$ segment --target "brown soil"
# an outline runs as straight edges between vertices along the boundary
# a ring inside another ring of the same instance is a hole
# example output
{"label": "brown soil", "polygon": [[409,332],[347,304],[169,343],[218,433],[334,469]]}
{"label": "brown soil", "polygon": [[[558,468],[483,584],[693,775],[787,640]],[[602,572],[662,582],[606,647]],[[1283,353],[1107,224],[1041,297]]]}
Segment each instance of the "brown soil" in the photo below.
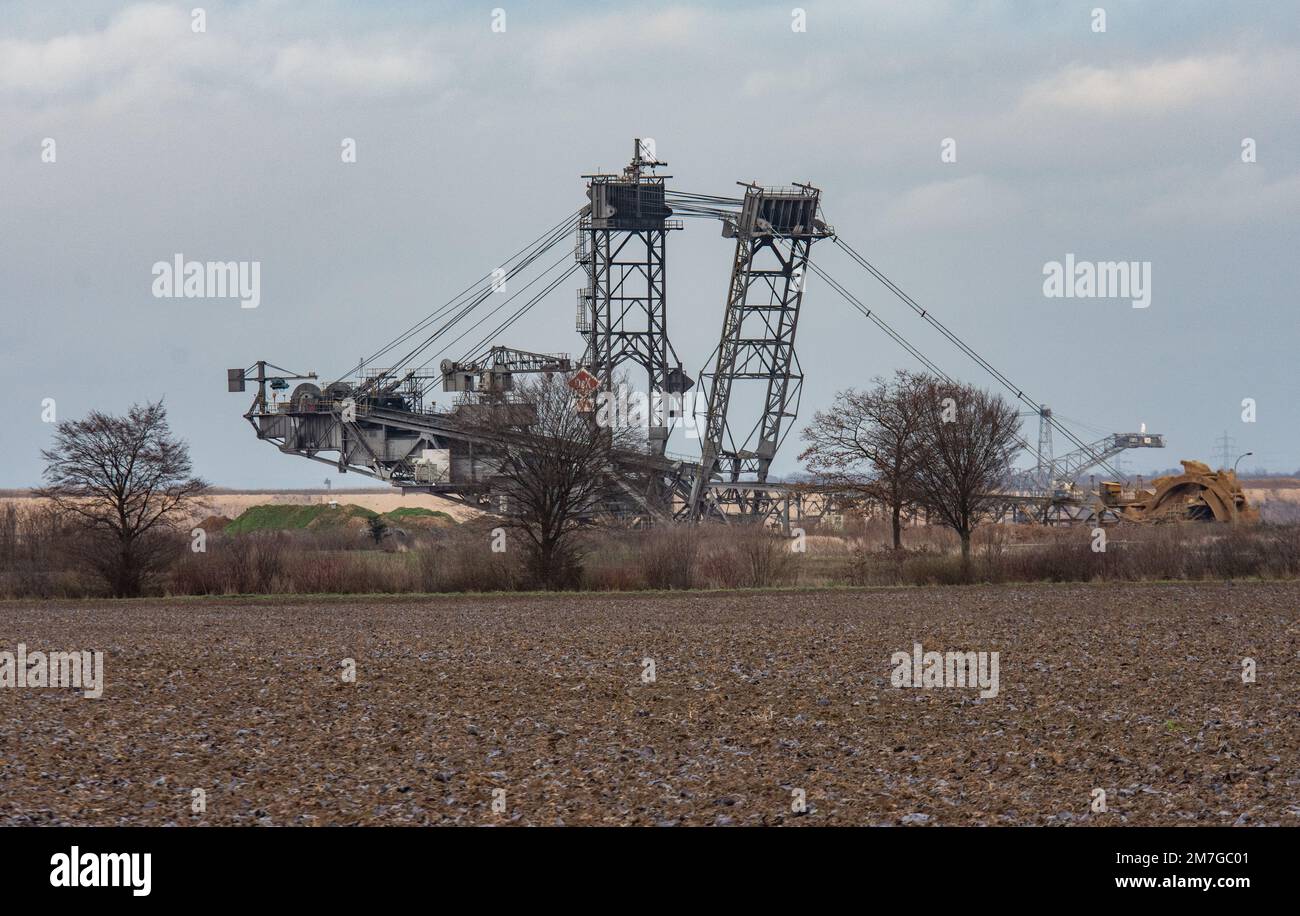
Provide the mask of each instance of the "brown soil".
{"label": "brown soil", "polygon": [[[1299,583],[980,587],[853,591],[322,600],[0,604],[0,650],[104,650],[106,691],[98,701],[66,689],[0,689],[0,824],[1300,824]],[[890,655],[918,642],[933,650],[1000,651],[1000,694],[987,700],[971,689],[909,689],[890,686]],[[191,789],[206,789],[207,813],[191,814]],[[356,684],[340,680],[342,659],[357,660]],[[655,659],[656,682],[642,684],[642,658]],[[1089,810],[1096,788],[1106,790],[1108,812]],[[1257,663],[1256,683],[1241,682],[1245,656]],[[791,812],[795,789],[806,792],[808,813]],[[504,814],[492,811],[493,789],[504,789]]]}

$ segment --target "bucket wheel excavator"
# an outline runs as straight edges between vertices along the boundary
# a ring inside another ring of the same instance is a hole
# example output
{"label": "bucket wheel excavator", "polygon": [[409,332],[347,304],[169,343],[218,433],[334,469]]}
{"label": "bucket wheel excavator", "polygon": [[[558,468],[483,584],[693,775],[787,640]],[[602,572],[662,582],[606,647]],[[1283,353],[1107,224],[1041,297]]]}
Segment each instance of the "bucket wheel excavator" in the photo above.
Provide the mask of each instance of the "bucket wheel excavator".
{"label": "bucket wheel excavator", "polygon": [[1193,521],[1206,522],[1251,523],[1259,521],[1259,511],[1250,505],[1234,471],[1222,469],[1215,471],[1202,461],[1183,460],[1183,474],[1160,477],[1153,480],[1151,489],[1141,489],[1131,495],[1123,495],[1120,483],[1102,482],[1100,490],[1100,501],[1097,511],[1098,518],[1107,513],[1121,520],[1156,523]]}

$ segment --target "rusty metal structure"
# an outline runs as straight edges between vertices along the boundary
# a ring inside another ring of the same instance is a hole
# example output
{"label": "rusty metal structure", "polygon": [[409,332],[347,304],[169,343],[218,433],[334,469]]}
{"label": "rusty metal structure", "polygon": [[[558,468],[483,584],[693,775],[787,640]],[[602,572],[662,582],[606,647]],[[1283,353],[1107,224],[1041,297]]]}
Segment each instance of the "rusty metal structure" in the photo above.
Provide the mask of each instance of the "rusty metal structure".
{"label": "rusty metal structure", "polygon": [[1213,470],[1205,463],[1192,460],[1183,460],[1183,474],[1163,476],[1152,480],[1150,489],[1141,488],[1131,493],[1125,493],[1121,484],[1109,481],[1101,483],[1096,514],[1098,518],[1111,517],[1123,521],[1155,523],[1178,522],[1217,522],[1237,524],[1259,522],[1259,512],[1250,505],[1234,471],[1225,469]]}

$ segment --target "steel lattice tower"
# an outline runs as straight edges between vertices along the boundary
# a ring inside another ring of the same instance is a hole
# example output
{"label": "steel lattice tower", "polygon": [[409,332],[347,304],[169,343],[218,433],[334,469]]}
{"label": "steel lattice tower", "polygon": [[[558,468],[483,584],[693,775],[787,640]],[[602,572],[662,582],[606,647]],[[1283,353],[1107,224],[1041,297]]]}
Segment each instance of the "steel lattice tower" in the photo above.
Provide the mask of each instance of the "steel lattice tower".
{"label": "steel lattice tower", "polygon": [[[638,138],[630,165],[619,175],[588,175],[590,206],[580,221],[575,255],[586,271],[587,285],[578,291],[577,328],[588,344],[581,364],[599,379],[602,390],[613,391],[615,372],[627,360],[644,368],[647,380],[646,397],[652,398],[684,392],[693,382],[685,375],[668,338],[666,303],[666,240],[669,231],[683,228],[665,202],[665,175],[654,175],[652,170],[667,163],[642,158],[643,146]],[[666,416],[652,417],[648,440],[653,453],[663,455],[669,432]]]}
{"label": "steel lattice tower", "polygon": [[1046,489],[1050,489],[1053,484],[1053,450],[1051,418],[1053,413],[1049,407],[1040,407],[1037,452],[1036,473],[1039,485]]}
{"label": "steel lattice tower", "polygon": [[[766,482],[772,460],[781,441],[786,420],[796,417],[802,377],[795,351],[795,337],[811,247],[817,239],[831,236],[831,230],[818,218],[819,190],[806,184],[775,190],[747,184],[741,211],[733,227],[736,247],[722,332],[712,371],[705,374],[708,392],[700,475],[694,480],[690,498],[691,515],[698,519],[704,511],[705,487],[716,476],[727,482]],[[746,432],[748,417],[738,422],[740,412],[731,408],[738,386],[763,390],[760,413]]]}

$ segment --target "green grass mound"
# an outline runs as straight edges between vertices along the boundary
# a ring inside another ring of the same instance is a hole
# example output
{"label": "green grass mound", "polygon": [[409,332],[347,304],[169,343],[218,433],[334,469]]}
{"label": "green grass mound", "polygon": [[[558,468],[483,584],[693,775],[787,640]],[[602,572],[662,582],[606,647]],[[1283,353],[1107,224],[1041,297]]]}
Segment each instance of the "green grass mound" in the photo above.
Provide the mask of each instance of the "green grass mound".
{"label": "green grass mound", "polygon": [[332,507],[326,504],[310,504],[306,505],[263,505],[250,507],[224,529],[228,533],[238,534],[256,531],[273,530],[312,529],[355,526],[354,518],[364,520],[374,517],[378,514],[363,507],[351,504]]}
{"label": "green grass mound", "polygon": [[384,514],[383,518],[394,521],[399,521],[404,519],[419,518],[441,519],[447,521],[455,521],[450,515],[444,512],[432,510],[421,507],[402,507]]}

